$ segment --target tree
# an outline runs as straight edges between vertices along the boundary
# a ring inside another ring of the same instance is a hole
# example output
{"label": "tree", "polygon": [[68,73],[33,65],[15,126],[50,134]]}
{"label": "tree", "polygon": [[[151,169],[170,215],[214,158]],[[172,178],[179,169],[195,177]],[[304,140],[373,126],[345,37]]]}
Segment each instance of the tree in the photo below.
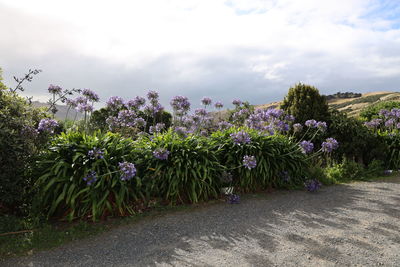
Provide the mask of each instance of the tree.
{"label": "tree", "polygon": [[320,94],[317,88],[305,84],[299,83],[290,88],[287,95],[285,97],[281,107],[287,113],[294,116],[296,120],[296,122],[303,123],[307,120],[312,119],[323,121],[328,121],[329,119],[328,105],[325,97]]}

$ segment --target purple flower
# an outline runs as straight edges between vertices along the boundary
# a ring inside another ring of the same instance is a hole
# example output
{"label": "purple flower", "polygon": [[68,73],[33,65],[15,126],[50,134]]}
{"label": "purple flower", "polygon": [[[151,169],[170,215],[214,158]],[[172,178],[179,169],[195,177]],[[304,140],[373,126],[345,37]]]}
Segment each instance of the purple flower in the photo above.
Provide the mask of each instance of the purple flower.
{"label": "purple flower", "polygon": [[190,109],[190,102],[189,102],[187,97],[183,96],[174,96],[170,102],[170,104],[172,107],[174,111],[178,116],[182,116],[186,114]]}
{"label": "purple flower", "polygon": [[159,96],[158,92],[150,90],[147,94],[147,98],[151,101],[151,100],[155,101],[153,100],[158,100]]}
{"label": "purple flower", "polygon": [[157,149],[153,151],[153,156],[158,159],[163,160],[167,160],[170,153],[169,151],[164,148],[157,148]]}
{"label": "purple flower", "polygon": [[243,158],[243,166],[249,169],[252,169],[256,167],[257,166],[257,162],[254,156],[250,156],[246,155]]}
{"label": "purple flower", "polygon": [[338,148],[339,144],[334,138],[327,138],[325,142],[322,143],[321,148],[323,152],[325,152],[329,153]]}
{"label": "purple flower", "polygon": [[236,106],[240,106],[242,103],[242,101],[238,99],[234,99],[232,102],[232,104]]}
{"label": "purple flower", "polygon": [[311,153],[314,148],[314,144],[310,141],[305,141],[305,140],[301,142],[299,143],[301,144],[299,144],[301,148],[303,153],[306,154]]}
{"label": "purple flower", "polygon": [[205,106],[207,106],[211,104],[212,103],[212,99],[208,97],[203,97],[201,101],[201,103]]}
{"label": "purple flower", "polygon": [[384,175],[391,175],[393,172],[393,170],[384,170]]}
{"label": "purple flower", "polygon": [[49,88],[48,89],[49,93],[54,94],[56,94],[61,93],[62,89],[61,87],[56,85],[50,84]]}
{"label": "purple flower", "polygon": [[219,130],[223,130],[231,128],[233,125],[230,123],[226,121],[222,121],[218,123],[218,126]]}
{"label": "purple flower", "polygon": [[134,127],[135,125],[136,113],[132,110],[120,110],[118,114],[118,123],[123,127]]}
{"label": "purple flower", "polygon": [[82,112],[92,112],[93,110],[93,105],[86,103],[80,103],[82,104],[78,104],[76,108],[77,111]]}
{"label": "purple flower", "polygon": [[286,115],[285,118],[286,121],[291,122],[295,121],[295,117],[292,115]]}
{"label": "purple flower", "polygon": [[161,132],[165,127],[165,124],[163,123],[158,123],[154,126],[150,126],[149,131],[152,134]]}
{"label": "purple flower", "polygon": [[384,116],[386,118],[390,116],[390,111],[386,110],[387,109],[383,109],[379,111],[379,115]]}
{"label": "purple flower", "polygon": [[158,113],[162,112],[164,109],[164,107],[159,103],[152,103],[152,105],[146,105],[146,107],[144,109],[145,112],[149,114],[154,116],[155,115]]}
{"label": "purple flower", "polygon": [[310,192],[314,192],[318,190],[322,185],[319,181],[315,179],[310,179],[312,180],[307,180],[304,184],[306,189]]}
{"label": "purple flower", "polygon": [[392,127],[395,122],[395,120],[394,119],[390,119],[385,122],[385,126],[389,128]]}
{"label": "purple flower", "polygon": [[89,186],[96,182],[97,180],[97,175],[95,171],[90,171],[83,179],[87,184],[87,186]]}
{"label": "purple flower", "polygon": [[186,138],[187,134],[187,129],[184,127],[175,127],[175,129],[174,130],[177,135],[181,137]]}
{"label": "purple flower", "polygon": [[303,126],[299,123],[295,123],[294,125],[293,123],[293,128],[294,132],[301,132],[303,128]]}
{"label": "purple flower", "polygon": [[317,121],[312,119],[313,120],[308,120],[305,122],[305,126],[309,127],[310,128],[316,128],[317,126]]}
{"label": "purple flower", "polygon": [[140,118],[136,118],[135,117],[134,122],[135,127],[140,128],[142,128],[146,126],[146,122],[143,118],[139,117]]}
{"label": "purple flower", "polygon": [[219,109],[223,108],[223,103],[219,101],[217,101],[214,106],[215,106],[215,108]]}
{"label": "purple flower", "polygon": [[236,194],[231,194],[228,198],[228,203],[231,204],[239,204],[240,202],[240,196]]}
{"label": "purple flower", "polygon": [[86,97],[89,100],[93,102],[98,102],[100,98],[99,97],[95,92],[89,89],[83,89],[82,91],[82,95]]}
{"label": "purple flower", "polygon": [[369,128],[371,129],[376,128],[379,126],[382,121],[382,119],[374,119],[369,122],[365,122],[364,125]]}
{"label": "purple flower", "polygon": [[104,151],[101,149],[94,147],[93,149],[88,151],[88,156],[92,159],[103,159],[104,157]]}
{"label": "purple flower", "polygon": [[113,130],[119,127],[120,126],[119,124],[119,120],[115,117],[114,117],[111,116],[106,119],[106,122],[110,130]]}
{"label": "purple flower", "polygon": [[233,141],[236,145],[245,144],[249,144],[251,141],[250,135],[247,132],[243,131],[238,131],[240,132],[230,134],[230,136],[233,140]]}
{"label": "purple flower", "polygon": [[108,108],[110,108],[112,110],[118,110],[124,107],[124,102],[122,98],[117,96],[113,96],[109,98],[109,99],[106,103]]}
{"label": "purple flower", "polygon": [[87,104],[88,100],[87,98],[82,96],[78,96],[74,101],[75,101],[76,105],[81,104]]}
{"label": "purple flower", "polygon": [[284,113],[285,112],[281,109],[276,109],[270,108],[266,110],[265,114],[267,118],[280,118]]}
{"label": "purple flower", "polygon": [[138,109],[145,104],[146,101],[145,98],[138,96],[137,96],[133,99],[128,101],[127,104],[127,105],[129,108]]}
{"label": "purple flower", "polygon": [[323,131],[326,131],[327,129],[327,123],[322,121],[318,121],[320,122],[317,122],[316,127],[317,128]]}
{"label": "purple flower", "polygon": [[119,170],[121,174],[120,180],[126,181],[132,179],[136,174],[136,169],[133,163],[127,162],[119,162]]}
{"label": "purple flower", "polygon": [[56,120],[45,118],[46,119],[41,119],[38,126],[38,131],[41,132],[54,133],[55,128],[58,127],[58,122]]}

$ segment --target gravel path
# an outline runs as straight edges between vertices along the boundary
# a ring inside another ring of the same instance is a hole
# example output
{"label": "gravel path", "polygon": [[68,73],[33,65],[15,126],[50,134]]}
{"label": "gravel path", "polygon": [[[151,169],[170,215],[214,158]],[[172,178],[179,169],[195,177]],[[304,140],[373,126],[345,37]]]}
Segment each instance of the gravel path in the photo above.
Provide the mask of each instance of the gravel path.
{"label": "gravel path", "polygon": [[118,228],[98,236],[66,245],[50,251],[43,252],[27,257],[11,259],[0,264],[6,266],[238,266],[400,266],[400,178],[392,178],[377,182],[366,182],[327,187],[314,194],[303,192],[276,192],[262,197],[248,196],[238,205],[231,205],[223,203],[189,211],[175,212],[160,217],[144,220],[135,224]]}

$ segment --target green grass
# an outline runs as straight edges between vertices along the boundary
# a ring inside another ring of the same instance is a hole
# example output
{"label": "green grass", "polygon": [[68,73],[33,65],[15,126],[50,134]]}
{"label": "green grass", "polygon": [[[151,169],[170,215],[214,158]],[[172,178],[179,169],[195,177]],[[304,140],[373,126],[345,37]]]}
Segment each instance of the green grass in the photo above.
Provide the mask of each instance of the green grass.
{"label": "green grass", "polygon": [[[142,222],[147,219],[164,216],[173,212],[189,212],[220,203],[225,200],[220,199],[191,205],[167,206],[157,206],[148,211],[131,216],[110,219],[106,221],[96,222],[79,221],[77,222],[55,222],[43,225],[32,232],[0,236],[0,259],[31,254],[43,250],[47,250],[73,241],[82,239],[100,234],[114,228],[124,225]],[[0,220],[1,233],[24,230],[27,223],[11,216],[2,216]],[[382,180],[390,178],[398,177],[398,172],[392,175],[369,177],[356,180],[351,180],[344,182],[332,181],[328,184],[339,184],[363,181],[373,181]],[[246,198],[249,197],[266,196],[265,192],[259,193],[248,194],[242,197]],[[282,191],[289,194],[291,190]]]}

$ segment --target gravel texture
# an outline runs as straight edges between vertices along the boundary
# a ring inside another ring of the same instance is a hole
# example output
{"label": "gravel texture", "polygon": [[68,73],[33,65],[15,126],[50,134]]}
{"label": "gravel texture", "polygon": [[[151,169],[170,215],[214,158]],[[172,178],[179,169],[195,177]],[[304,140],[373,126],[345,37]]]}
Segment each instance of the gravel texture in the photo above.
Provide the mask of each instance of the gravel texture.
{"label": "gravel texture", "polygon": [[68,244],[50,251],[40,252],[30,256],[0,262],[1,266],[197,266],[400,266],[400,178],[390,178],[377,182],[363,182],[321,188],[317,193],[279,191],[261,197],[249,195],[243,198],[240,204],[232,205],[224,203],[197,208],[192,211],[173,212],[163,216],[144,220],[138,223],[117,228],[98,236]]}

